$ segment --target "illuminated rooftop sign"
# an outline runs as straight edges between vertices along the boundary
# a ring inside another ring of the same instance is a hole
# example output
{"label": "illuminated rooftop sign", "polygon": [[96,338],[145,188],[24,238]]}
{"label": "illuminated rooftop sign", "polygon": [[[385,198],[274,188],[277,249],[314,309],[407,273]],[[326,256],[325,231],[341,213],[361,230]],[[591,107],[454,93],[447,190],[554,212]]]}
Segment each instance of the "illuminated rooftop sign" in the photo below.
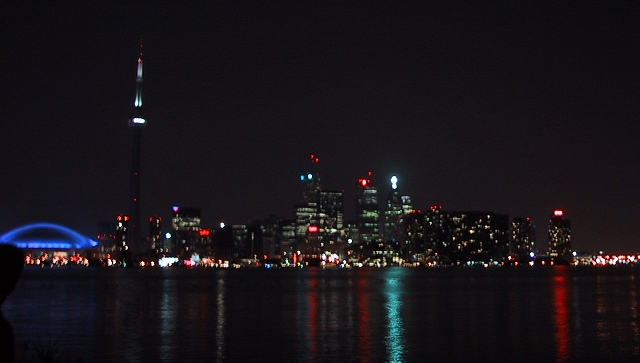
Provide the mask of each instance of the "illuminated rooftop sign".
{"label": "illuminated rooftop sign", "polygon": [[562,210],[555,210],[554,212],[554,216],[557,217],[562,217],[564,213]]}

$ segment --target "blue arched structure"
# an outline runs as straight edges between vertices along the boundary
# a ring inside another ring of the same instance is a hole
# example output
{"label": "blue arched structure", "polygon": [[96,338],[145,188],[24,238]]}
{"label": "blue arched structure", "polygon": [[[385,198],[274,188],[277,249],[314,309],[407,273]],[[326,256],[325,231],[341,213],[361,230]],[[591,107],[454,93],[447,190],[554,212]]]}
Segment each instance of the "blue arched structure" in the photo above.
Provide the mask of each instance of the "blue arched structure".
{"label": "blue arched structure", "polygon": [[[19,248],[28,249],[41,249],[45,250],[50,249],[62,250],[79,249],[88,249],[97,246],[98,242],[82,235],[72,229],[53,223],[32,223],[14,229],[0,236],[0,244],[11,244]],[[50,237],[53,233],[57,236]],[[50,236],[42,236],[44,234]]]}

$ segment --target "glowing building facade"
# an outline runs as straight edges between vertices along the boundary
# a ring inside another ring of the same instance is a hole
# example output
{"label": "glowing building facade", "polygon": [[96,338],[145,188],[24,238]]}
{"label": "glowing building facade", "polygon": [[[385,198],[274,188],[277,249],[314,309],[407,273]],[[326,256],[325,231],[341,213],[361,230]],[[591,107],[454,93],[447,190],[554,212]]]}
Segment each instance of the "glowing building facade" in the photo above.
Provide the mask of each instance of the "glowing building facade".
{"label": "glowing building facade", "polygon": [[378,190],[372,185],[370,180],[371,172],[369,172],[367,178],[360,178],[358,181],[356,194],[356,222],[358,226],[359,236],[359,243],[367,245],[371,244],[379,239],[379,218],[378,195]]}
{"label": "glowing building facade", "polygon": [[386,207],[384,213],[384,218],[382,235],[385,242],[393,244],[396,248],[401,248],[404,246],[406,234],[404,224],[406,215],[412,211],[411,198],[406,195],[401,195],[398,189],[398,178],[394,176],[390,179],[391,185],[390,191],[386,203]]}
{"label": "glowing building facade", "polygon": [[199,242],[200,236],[201,210],[198,208],[182,208],[175,205],[172,209],[173,214],[172,219],[172,227],[173,231],[172,236],[172,245],[173,253],[188,257]]}
{"label": "glowing building facade", "polygon": [[531,254],[535,249],[535,240],[536,228],[529,216],[525,218],[514,218],[511,223],[511,230],[510,253],[515,260],[519,262],[525,262],[531,259]]}
{"label": "glowing building facade", "polygon": [[120,253],[122,257],[127,258],[130,253],[129,249],[130,249],[128,241],[129,229],[129,222],[130,218],[126,215],[121,214],[116,217],[116,221],[115,242],[116,251]]}
{"label": "glowing building facade", "polygon": [[156,216],[149,217],[149,229],[148,240],[150,251],[154,253],[161,253],[166,252],[164,249],[164,238],[161,231],[162,225],[162,218],[156,215]]}
{"label": "glowing building facade", "polygon": [[555,263],[560,264],[571,263],[573,259],[571,247],[571,225],[570,220],[564,217],[564,211],[560,210],[555,210],[550,218],[548,232],[548,236],[549,244],[548,248],[549,258]]}

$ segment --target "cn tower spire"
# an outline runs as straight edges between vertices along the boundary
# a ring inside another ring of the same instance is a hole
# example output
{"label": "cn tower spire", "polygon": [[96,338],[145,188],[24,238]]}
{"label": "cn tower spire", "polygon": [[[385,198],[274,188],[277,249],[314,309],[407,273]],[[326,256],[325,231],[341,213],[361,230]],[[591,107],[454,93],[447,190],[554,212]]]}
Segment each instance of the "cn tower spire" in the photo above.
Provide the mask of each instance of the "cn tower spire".
{"label": "cn tower spire", "polygon": [[137,70],[136,87],[136,94],[135,98],[134,105],[136,109],[142,109],[142,92],[143,70],[143,41],[141,38],[140,45],[140,49],[139,53]]}
{"label": "cn tower spire", "polygon": [[143,104],[142,93],[143,71],[143,40],[141,39],[140,43],[140,47],[138,59],[137,64],[136,87],[136,91],[134,103],[134,114],[129,123],[129,127],[140,127],[145,125],[146,121],[142,114],[142,108]]}
{"label": "cn tower spire", "polygon": [[141,39],[140,45],[140,49],[137,63],[136,90],[134,105],[134,113],[129,122],[129,127],[133,129],[132,159],[130,201],[130,216],[131,224],[129,230],[128,241],[130,250],[127,257],[147,252],[148,248],[143,245],[140,232],[140,167],[141,130],[146,124],[146,120],[143,115],[142,108],[142,92],[143,70],[143,43]]}

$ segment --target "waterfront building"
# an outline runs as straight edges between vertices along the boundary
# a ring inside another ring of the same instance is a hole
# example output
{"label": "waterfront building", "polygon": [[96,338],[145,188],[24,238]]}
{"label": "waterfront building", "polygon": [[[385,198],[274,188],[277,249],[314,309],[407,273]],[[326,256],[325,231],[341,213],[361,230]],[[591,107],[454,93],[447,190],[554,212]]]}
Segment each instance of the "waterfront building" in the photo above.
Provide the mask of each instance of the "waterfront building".
{"label": "waterfront building", "polygon": [[172,209],[173,214],[172,219],[172,227],[173,231],[172,236],[172,252],[179,256],[190,257],[192,250],[196,245],[200,237],[199,233],[201,220],[201,210],[198,208],[182,208],[178,206],[173,206]]}
{"label": "waterfront building", "polygon": [[555,210],[550,218],[548,232],[548,249],[549,257],[554,263],[561,264],[571,263],[573,259],[571,241],[571,225],[570,220],[565,218],[563,210]]}
{"label": "waterfront building", "polygon": [[470,265],[479,264],[500,264],[505,260],[509,252],[509,221],[507,215],[495,214],[492,212],[451,212],[449,218],[451,237],[450,242],[452,246],[448,255],[452,263],[460,265],[466,264]]}
{"label": "waterfront building", "polygon": [[249,248],[248,250],[246,247],[246,242],[248,234],[248,228],[246,224],[237,224],[232,226],[232,238],[234,249],[233,256],[237,259],[249,258],[255,253]]}
{"label": "waterfront building", "polygon": [[536,227],[529,216],[525,218],[514,218],[511,223],[510,255],[518,262],[525,262],[531,259],[531,254],[535,249],[535,243]]}

